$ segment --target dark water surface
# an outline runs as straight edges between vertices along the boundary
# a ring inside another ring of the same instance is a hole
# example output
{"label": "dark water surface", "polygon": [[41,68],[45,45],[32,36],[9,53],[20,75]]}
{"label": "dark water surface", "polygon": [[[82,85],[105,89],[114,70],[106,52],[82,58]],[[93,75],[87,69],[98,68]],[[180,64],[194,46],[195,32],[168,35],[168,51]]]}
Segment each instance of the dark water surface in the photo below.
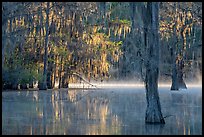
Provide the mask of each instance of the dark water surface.
{"label": "dark water surface", "polygon": [[2,134],[64,134],[68,135],[79,134],[86,134],[90,135],[101,134],[121,134],[125,135],[129,134],[144,135],[152,134],[179,135],[187,135],[202,134],[202,87],[188,87],[188,90],[170,91],[168,87],[160,87],[159,90],[160,100],[163,114],[165,118],[166,125],[149,125],[145,124],[145,116],[146,104],[145,89],[142,87],[132,88],[117,88],[81,90],[69,90],[65,89],[59,90],[37,91],[33,91],[7,92],[9,91],[2,92]]}

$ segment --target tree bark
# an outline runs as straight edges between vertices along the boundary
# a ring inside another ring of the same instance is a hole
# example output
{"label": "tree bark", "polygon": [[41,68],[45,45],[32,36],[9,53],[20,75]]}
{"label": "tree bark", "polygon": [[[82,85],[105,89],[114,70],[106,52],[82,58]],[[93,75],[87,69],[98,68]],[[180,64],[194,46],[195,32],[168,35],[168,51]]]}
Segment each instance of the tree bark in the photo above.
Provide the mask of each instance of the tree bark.
{"label": "tree bark", "polygon": [[178,84],[177,70],[176,58],[174,54],[173,56],[175,57],[173,57],[172,70],[172,81],[171,90],[178,90],[179,89]]}
{"label": "tree bark", "polygon": [[68,88],[68,73],[66,71],[64,75],[62,78],[62,88]]}
{"label": "tree bark", "polygon": [[43,78],[43,82],[39,88],[39,90],[46,90],[47,88],[47,55],[48,41],[48,37],[49,33],[48,35],[49,31],[49,15],[50,7],[49,9],[50,5],[50,2],[47,2],[47,6],[46,17],[46,27],[45,25],[46,33],[45,43],[44,46],[45,44],[44,49],[44,53],[45,51],[44,56],[44,63]]}
{"label": "tree bark", "polygon": [[48,89],[52,89],[53,87],[52,86],[51,75],[51,71],[48,71],[47,74],[47,87]]}
{"label": "tree bark", "polygon": [[[48,89],[52,89],[53,88],[52,79],[53,68],[54,64],[53,61],[52,61],[48,61],[48,66],[47,79],[47,87]],[[51,59],[54,60],[54,56],[51,50],[50,57]]]}
{"label": "tree bark", "polygon": [[183,57],[182,59],[178,61],[178,81],[179,89],[187,89],[186,85],[183,79],[183,72],[184,64]]}
{"label": "tree bark", "polygon": [[176,25],[174,25],[174,34],[173,32],[174,36],[175,41],[176,40],[174,45],[174,41],[172,45],[174,46],[175,44],[175,47],[171,47],[171,51],[172,63],[172,81],[171,90],[179,90],[178,79],[177,64],[178,60],[176,56],[177,56],[177,51],[176,53],[177,47],[178,39],[176,35]]}
{"label": "tree bark", "polygon": [[183,75],[184,63],[185,53],[186,47],[186,43],[184,39],[184,30],[183,28],[181,32],[181,36],[183,43],[181,50],[180,48],[181,52],[181,57],[179,61],[178,62],[178,82],[179,88],[186,89],[187,89],[186,85],[183,79]]}
{"label": "tree bark", "polygon": [[61,84],[62,88],[68,88],[68,68],[66,64],[65,63],[64,70],[64,75],[62,77],[62,86]]}
{"label": "tree bark", "polygon": [[62,71],[62,66],[63,56],[61,56],[60,65],[59,72],[59,76],[58,74],[59,78],[59,84],[58,88],[60,89],[62,84],[61,85],[62,81],[61,83],[62,79],[61,75]]}
{"label": "tree bark", "polygon": [[[56,78],[57,71],[56,73],[57,69],[57,64],[56,63],[58,62],[55,62],[54,65],[54,71],[53,69],[54,73],[53,84],[52,82],[53,86],[53,88],[55,88]],[[55,59],[56,61],[58,58],[56,54]]]}
{"label": "tree bark", "polygon": [[[172,83],[171,90],[178,90],[182,88],[183,89],[187,89],[186,85],[183,79],[183,67],[184,69],[183,59],[175,59],[175,57],[173,57],[172,76]],[[174,54],[173,56],[175,56]]]}
{"label": "tree bark", "polygon": [[159,36],[158,32],[159,20],[159,14],[158,16],[159,11],[159,7],[157,2],[148,2],[147,5],[147,10],[149,14],[147,17],[150,18],[149,26],[147,28],[151,30],[147,32],[149,32],[148,35],[148,39],[147,50],[148,60],[146,66],[146,77],[145,81],[146,87],[146,94],[147,106],[145,120],[146,123],[150,123],[155,124],[155,123],[166,124],[162,115],[160,102],[159,98],[158,87],[158,83],[159,63]]}

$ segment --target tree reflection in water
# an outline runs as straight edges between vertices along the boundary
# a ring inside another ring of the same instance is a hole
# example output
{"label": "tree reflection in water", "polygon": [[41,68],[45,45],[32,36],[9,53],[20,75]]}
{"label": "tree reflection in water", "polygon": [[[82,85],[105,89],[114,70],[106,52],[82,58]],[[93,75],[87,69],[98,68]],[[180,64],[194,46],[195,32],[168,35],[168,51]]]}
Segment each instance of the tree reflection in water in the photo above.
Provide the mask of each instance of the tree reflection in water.
{"label": "tree reflection in water", "polygon": [[146,104],[144,88],[140,87],[139,88],[125,89],[126,88],[118,89],[84,90],[71,90],[67,91],[66,89],[56,90],[40,91],[12,92],[2,92],[2,134],[70,134],[68,135],[77,134],[97,135],[104,134],[179,134],[201,134],[202,124],[202,112],[201,103],[202,99],[201,88],[184,91],[171,92],[168,88],[159,88],[162,111],[164,115],[173,115],[166,118],[166,124],[162,126],[160,125],[146,125],[144,120]]}

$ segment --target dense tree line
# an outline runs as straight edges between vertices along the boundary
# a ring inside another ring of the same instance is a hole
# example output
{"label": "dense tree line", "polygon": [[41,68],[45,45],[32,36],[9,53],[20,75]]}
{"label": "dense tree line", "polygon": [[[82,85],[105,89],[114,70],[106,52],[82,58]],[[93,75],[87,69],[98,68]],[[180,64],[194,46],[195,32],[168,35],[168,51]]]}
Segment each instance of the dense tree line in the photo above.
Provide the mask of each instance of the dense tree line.
{"label": "dense tree line", "polygon": [[[51,3],[27,3],[26,7],[24,3],[4,3],[3,12],[6,22],[2,25],[9,26],[3,30],[3,61],[3,69],[4,73],[3,80],[7,86],[16,89],[18,84],[24,85],[32,82],[38,80],[40,89],[54,88],[55,82],[59,81],[59,88],[63,87],[67,87],[68,82],[77,81],[70,74],[76,72],[85,75],[89,80],[92,78],[101,80],[105,77],[108,77],[108,69],[110,65],[107,58],[113,62],[117,59],[120,53],[119,45],[120,47],[122,41],[111,41],[107,35],[101,31],[103,31],[102,24],[100,24],[100,17],[95,18],[95,14],[100,11],[93,11],[100,6],[96,3]],[[12,6],[17,9],[25,8],[22,14],[14,10],[13,13],[5,12]],[[112,26],[110,26],[109,31],[110,31]],[[25,76],[21,75],[22,72]]]}
{"label": "dense tree line", "polygon": [[[59,87],[67,87],[69,82],[76,82],[76,77],[69,74],[76,72],[82,75],[90,81],[109,79],[115,80],[134,79],[144,81],[145,75],[145,67],[147,39],[148,32],[145,23],[148,22],[145,11],[146,3],[125,2],[87,2],[83,3],[77,2],[67,2],[69,3],[53,2],[43,3],[39,2],[35,3],[29,2],[3,2],[2,13],[2,54],[3,76],[3,84],[7,87],[17,88],[19,84],[26,88],[26,83],[33,87],[33,82],[38,81],[41,89],[53,88],[58,81]],[[183,77],[195,77],[197,72],[201,72],[201,46],[202,42],[201,38],[202,34],[202,8],[200,3],[194,2],[183,3],[181,2],[163,2],[159,4],[160,11],[159,12],[160,18],[159,22],[160,38],[160,79],[170,79],[172,76],[172,89],[179,89],[175,81],[179,81],[181,87],[186,87]]]}

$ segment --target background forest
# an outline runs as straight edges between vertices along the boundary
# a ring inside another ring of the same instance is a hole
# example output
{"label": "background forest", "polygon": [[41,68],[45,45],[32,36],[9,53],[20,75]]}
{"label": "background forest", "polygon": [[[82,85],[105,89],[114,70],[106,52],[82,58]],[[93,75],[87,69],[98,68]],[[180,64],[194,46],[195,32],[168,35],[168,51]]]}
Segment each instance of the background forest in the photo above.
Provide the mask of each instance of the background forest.
{"label": "background forest", "polygon": [[[147,6],[147,2],[49,2],[2,2],[2,9],[2,84],[4,89],[22,89],[33,88],[37,81],[39,89],[67,88],[69,83],[74,83],[79,82],[84,78],[91,82],[118,81],[126,81],[143,82],[145,74],[145,64],[148,57],[146,50],[148,39],[147,25],[148,21],[146,10],[144,10]],[[159,80],[163,82],[170,81],[176,77],[183,79],[186,82],[199,82],[202,74],[202,2],[159,2],[159,37],[160,45]]]}

